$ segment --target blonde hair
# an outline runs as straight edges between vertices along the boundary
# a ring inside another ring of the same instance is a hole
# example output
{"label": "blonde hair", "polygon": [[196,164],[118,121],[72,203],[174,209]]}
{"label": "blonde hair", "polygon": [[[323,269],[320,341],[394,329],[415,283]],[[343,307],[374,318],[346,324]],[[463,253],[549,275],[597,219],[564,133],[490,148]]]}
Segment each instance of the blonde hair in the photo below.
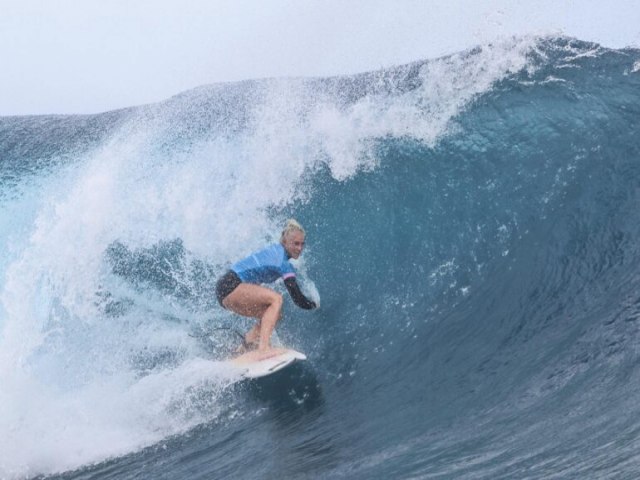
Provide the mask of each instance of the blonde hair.
{"label": "blonde hair", "polygon": [[283,242],[286,236],[295,231],[298,231],[305,235],[305,232],[303,228],[296,220],[291,218],[292,219],[288,219],[282,232],[280,239],[281,242]]}

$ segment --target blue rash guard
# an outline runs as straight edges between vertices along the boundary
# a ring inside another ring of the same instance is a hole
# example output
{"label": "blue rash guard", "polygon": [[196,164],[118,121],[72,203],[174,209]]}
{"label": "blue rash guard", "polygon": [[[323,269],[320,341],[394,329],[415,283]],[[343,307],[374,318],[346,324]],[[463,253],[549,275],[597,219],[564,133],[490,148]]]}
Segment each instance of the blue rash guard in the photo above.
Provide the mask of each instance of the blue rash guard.
{"label": "blue rash guard", "polygon": [[232,265],[231,268],[243,282],[258,284],[263,283],[272,283],[281,278],[285,279],[295,277],[295,271],[283,246],[279,243],[270,245],[263,249],[254,253]]}
{"label": "blue rash guard", "polygon": [[230,270],[217,281],[216,288],[216,295],[219,303],[224,307],[223,300],[242,282],[255,284],[266,283],[272,283],[283,277],[285,286],[297,306],[304,309],[312,309],[317,307],[316,303],[307,298],[301,291],[297,283],[295,270],[289,261],[289,257],[282,244],[273,244],[252,254],[232,265]]}

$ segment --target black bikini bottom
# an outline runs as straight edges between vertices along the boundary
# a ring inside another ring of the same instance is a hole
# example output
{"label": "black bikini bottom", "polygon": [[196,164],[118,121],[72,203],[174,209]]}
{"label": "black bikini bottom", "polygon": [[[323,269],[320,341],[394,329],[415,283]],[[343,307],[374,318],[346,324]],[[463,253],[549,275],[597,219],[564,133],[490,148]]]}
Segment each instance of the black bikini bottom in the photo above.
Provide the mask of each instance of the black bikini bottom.
{"label": "black bikini bottom", "polygon": [[220,305],[224,307],[223,300],[241,284],[242,280],[238,276],[233,270],[229,270],[217,281],[216,286],[216,296],[218,301]]}

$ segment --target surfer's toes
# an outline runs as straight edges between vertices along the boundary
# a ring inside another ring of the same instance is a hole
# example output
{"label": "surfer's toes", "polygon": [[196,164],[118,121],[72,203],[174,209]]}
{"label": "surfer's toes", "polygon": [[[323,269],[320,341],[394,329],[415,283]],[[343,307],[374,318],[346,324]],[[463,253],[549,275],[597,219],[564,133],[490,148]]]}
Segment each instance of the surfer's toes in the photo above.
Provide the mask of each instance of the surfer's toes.
{"label": "surfer's toes", "polygon": [[248,342],[245,340],[243,340],[243,343],[237,347],[234,353],[239,354],[243,354],[248,352],[253,351],[258,349],[259,344],[255,342]]}

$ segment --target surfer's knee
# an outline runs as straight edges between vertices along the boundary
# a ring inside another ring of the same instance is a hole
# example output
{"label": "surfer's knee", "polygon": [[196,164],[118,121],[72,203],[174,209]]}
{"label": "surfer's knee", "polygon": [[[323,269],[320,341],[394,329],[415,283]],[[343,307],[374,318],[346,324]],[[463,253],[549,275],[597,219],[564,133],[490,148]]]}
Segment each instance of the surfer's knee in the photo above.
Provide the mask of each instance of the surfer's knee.
{"label": "surfer's knee", "polygon": [[283,295],[278,292],[273,291],[273,292],[270,296],[270,306],[274,306],[279,309],[282,307],[283,301]]}
{"label": "surfer's knee", "polygon": [[281,316],[283,301],[283,296],[279,293],[274,291],[270,293],[266,303],[266,306],[261,315],[261,320],[266,319],[265,315],[272,319],[273,322],[278,322]]}

